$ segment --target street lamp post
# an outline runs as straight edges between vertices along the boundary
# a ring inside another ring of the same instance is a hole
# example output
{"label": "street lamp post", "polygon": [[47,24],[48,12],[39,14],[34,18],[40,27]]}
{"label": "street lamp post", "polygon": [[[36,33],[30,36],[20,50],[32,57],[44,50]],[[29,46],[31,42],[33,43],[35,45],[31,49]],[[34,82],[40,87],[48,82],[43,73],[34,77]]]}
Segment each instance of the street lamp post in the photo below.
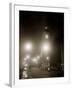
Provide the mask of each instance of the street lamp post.
{"label": "street lamp post", "polygon": [[45,26],[45,30],[42,36],[42,42],[41,53],[41,57],[46,57],[46,59],[48,63],[48,72],[50,69],[50,60],[49,53],[51,49],[49,41],[49,36],[47,32],[48,28],[49,27]]}
{"label": "street lamp post", "polygon": [[23,61],[24,59],[23,63],[24,62],[23,75],[22,77],[24,78],[28,78],[29,77],[28,73],[30,68],[29,69],[31,57],[32,45],[32,43],[31,42],[28,42],[24,43],[24,47],[23,45],[25,53],[24,57]]}

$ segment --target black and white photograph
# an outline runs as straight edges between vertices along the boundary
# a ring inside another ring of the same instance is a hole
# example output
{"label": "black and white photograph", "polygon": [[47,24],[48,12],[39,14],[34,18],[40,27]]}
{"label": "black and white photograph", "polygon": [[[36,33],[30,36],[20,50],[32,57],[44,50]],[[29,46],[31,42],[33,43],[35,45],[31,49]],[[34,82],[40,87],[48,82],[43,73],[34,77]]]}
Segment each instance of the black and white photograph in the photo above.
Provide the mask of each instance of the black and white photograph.
{"label": "black and white photograph", "polygon": [[58,12],[51,12],[35,11],[29,11],[19,10],[19,79],[27,79],[44,78],[51,78],[64,77],[64,13]]}

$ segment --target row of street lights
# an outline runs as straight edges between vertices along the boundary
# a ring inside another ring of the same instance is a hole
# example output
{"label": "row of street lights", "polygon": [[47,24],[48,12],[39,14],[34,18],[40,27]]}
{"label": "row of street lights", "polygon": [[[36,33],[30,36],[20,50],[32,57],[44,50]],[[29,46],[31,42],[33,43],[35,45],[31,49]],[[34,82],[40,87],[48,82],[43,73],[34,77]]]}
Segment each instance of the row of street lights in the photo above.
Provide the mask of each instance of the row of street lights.
{"label": "row of street lights", "polygon": [[[46,56],[45,56],[48,63],[48,72],[50,70],[50,57],[48,55],[49,52],[51,51],[51,46],[50,43],[48,42],[48,38],[49,38],[48,34],[46,32],[44,36],[44,40],[43,40],[44,42],[43,41],[41,46],[41,54],[36,56],[36,57],[31,57],[30,52],[32,52],[33,48],[34,48],[33,45],[31,42],[28,42],[24,44],[24,50],[25,52],[28,52],[28,55],[27,55],[24,57],[24,71],[23,71],[23,78],[28,78],[28,71],[27,70],[28,70],[28,61],[32,61],[32,62],[37,64],[38,63],[38,60],[41,60],[42,57],[44,53]],[[44,28],[47,29],[47,27]],[[45,41],[44,40],[45,40]]]}

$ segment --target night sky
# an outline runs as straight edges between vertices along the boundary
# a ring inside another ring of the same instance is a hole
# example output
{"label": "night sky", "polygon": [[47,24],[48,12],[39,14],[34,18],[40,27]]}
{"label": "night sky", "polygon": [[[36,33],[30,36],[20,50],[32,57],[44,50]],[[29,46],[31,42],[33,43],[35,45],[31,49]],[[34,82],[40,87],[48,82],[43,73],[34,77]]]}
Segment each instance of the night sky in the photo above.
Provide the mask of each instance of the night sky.
{"label": "night sky", "polygon": [[56,42],[60,41],[58,42],[63,43],[63,38],[64,40],[63,36],[64,38],[63,34],[64,36],[64,14],[62,13],[58,13],[44,12],[39,12],[25,11],[20,11],[19,15],[21,16],[19,16],[20,22],[20,37],[24,39],[24,40],[28,39],[27,40],[31,39],[29,40],[34,40],[35,41],[41,38],[42,33],[43,33],[45,25],[46,26],[48,26],[48,31],[51,35],[52,34],[56,36],[56,40],[55,38]]}
{"label": "night sky", "polygon": [[[33,42],[35,46],[35,50],[38,51],[39,49],[39,47],[38,47],[41,41],[43,33],[44,33],[45,29],[44,29],[46,25],[48,28],[46,31],[48,34],[49,32],[50,38],[50,39],[53,43],[54,48],[53,52],[55,52],[53,56],[52,57],[53,60],[55,57],[55,61],[53,63],[55,62],[58,63],[64,62],[64,13],[52,12],[45,12],[29,11],[19,11],[19,43],[20,41],[19,45],[20,49],[21,50],[22,44],[26,41],[31,41]],[[21,52],[20,53],[20,61],[21,59]],[[56,51],[57,49],[57,53]]]}

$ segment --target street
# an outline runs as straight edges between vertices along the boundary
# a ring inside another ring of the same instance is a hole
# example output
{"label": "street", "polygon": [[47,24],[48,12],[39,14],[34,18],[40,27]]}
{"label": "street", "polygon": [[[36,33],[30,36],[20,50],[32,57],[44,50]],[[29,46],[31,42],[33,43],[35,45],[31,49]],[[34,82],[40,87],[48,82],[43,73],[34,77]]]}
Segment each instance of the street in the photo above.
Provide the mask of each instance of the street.
{"label": "street", "polygon": [[29,74],[29,77],[32,78],[42,78],[55,77],[63,77],[63,72],[61,71],[53,71],[49,70],[51,71],[43,70],[37,67],[33,67],[32,69],[31,67],[31,70]]}

